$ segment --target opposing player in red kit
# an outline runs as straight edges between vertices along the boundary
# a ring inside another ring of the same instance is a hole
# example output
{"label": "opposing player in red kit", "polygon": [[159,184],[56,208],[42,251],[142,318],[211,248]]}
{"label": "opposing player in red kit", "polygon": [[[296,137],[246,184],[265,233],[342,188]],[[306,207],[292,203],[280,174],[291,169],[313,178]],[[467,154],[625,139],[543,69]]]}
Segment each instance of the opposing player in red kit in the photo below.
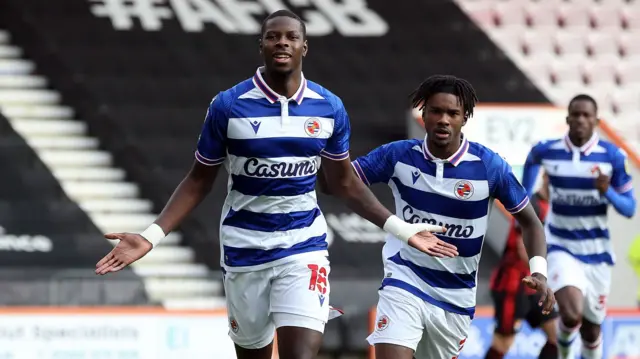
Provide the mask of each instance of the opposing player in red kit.
{"label": "opposing player in red kit", "polygon": [[[502,259],[492,275],[491,282],[491,290],[495,308],[495,315],[496,325],[491,346],[486,354],[485,359],[502,359],[512,346],[523,319],[533,328],[541,328],[547,336],[547,341],[539,355],[539,359],[557,359],[558,353],[555,318],[559,316],[555,310],[545,315],[537,303],[540,299],[533,290],[529,289],[521,280],[529,275],[528,258],[522,239],[521,232],[516,221],[512,219],[511,225]],[[531,200],[533,207],[541,221],[544,222],[549,207],[548,200],[548,176],[544,174],[543,183],[540,189]]]}

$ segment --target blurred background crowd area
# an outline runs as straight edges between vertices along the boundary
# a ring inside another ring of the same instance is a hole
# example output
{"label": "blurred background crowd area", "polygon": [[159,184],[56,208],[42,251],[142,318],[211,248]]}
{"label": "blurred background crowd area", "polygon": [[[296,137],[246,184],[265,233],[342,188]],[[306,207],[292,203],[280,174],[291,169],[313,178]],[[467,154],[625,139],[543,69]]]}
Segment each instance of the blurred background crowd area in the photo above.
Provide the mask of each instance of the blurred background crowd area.
{"label": "blurred background crowd area", "polygon": [[[463,132],[472,140],[483,143],[505,156],[518,174],[531,145],[543,138],[564,136],[567,100],[581,92],[597,99],[602,119],[600,135],[627,150],[637,190],[640,186],[640,2],[620,0],[412,0],[398,1],[370,0],[2,0],[0,4],[0,271],[0,358],[233,358],[227,327],[219,261],[218,225],[227,179],[220,175],[210,196],[180,228],[142,260],[123,272],[107,277],[93,276],[94,263],[113,247],[101,234],[113,231],[140,231],[153,221],[193,161],[193,151],[208,104],[215,94],[251,76],[261,64],[257,42],[262,18],[276,10],[288,7],[307,22],[309,47],[303,74],[341,96],[352,120],[351,156],[355,158],[386,142],[424,136],[408,106],[408,94],[429,74],[451,74],[470,80],[482,101]],[[381,249],[385,234],[334,199],[318,195],[330,229],[332,304],[345,309],[345,316],[328,323],[322,355],[334,358],[365,357],[369,351],[365,341],[382,274]],[[627,220],[611,213],[612,235],[618,259],[609,305],[614,309],[604,328],[607,358],[640,357],[640,315],[634,309],[640,299],[634,267],[628,260],[629,249],[640,232],[638,219]],[[510,220],[496,203],[479,272],[478,304],[487,308],[475,321],[462,358],[482,358],[489,343],[492,326],[488,280],[504,246]],[[544,341],[540,333],[526,329],[520,334],[510,358],[534,358]],[[390,209],[394,205],[388,189],[378,185],[373,190]]]}

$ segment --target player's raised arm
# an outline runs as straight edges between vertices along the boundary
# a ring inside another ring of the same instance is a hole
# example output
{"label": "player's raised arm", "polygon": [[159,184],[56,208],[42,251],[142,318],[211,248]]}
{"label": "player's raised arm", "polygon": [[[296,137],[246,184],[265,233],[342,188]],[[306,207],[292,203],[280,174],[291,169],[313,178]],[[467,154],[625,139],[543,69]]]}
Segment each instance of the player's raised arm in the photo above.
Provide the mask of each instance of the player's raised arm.
{"label": "player's raised arm", "polygon": [[193,165],[185,177],[177,187],[156,221],[140,234],[132,233],[110,233],[105,235],[106,239],[120,240],[113,250],[96,264],[96,273],[102,275],[120,270],[144,256],[152,249],[169,233],[179,226],[186,216],[191,213],[210,191],[218,171],[226,156],[226,149],[225,130],[227,123],[227,118],[221,101],[214,98],[209,107],[198,142]]}
{"label": "player's raised arm", "polygon": [[627,156],[619,150],[614,155],[612,174],[611,178],[601,173],[599,168],[594,169],[597,175],[595,185],[602,196],[603,194],[616,210],[617,212],[626,217],[630,218],[634,216],[636,208],[636,200],[633,193],[632,178],[628,172]]}

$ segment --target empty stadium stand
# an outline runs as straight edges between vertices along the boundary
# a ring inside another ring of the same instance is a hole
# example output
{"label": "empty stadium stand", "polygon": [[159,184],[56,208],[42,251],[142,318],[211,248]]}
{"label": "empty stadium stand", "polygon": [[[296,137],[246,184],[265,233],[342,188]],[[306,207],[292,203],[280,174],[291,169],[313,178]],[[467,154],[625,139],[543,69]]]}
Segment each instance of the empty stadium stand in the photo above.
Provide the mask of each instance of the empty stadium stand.
{"label": "empty stadium stand", "polygon": [[[0,179],[0,281],[3,289],[0,293],[0,304],[5,305],[136,305],[149,303],[140,277],[126,270],[118,281],[108,281],[93,274],[96,260],[110,250],[110,244],[100,240],[101,234],[77,204],[68,198],[56,179],[28,144],[16,133],[8,120],[0,114],[0,165],[2,172]],[[104,296],[107,291],[112,291],[114,295]],[[0,99],[0,111],[4,103]]]}
{"label": "empty stadium stand", "polygon": [[[112,156],[114,166],[124,169],[126,181],[137,184],[140,197],[152,200],[154,214],[160,210],[190,166],[196,141],[208,103],[215,94],[250,76],[260,64],[256,39],[260,18],[270,12],[266,8],[254,18],[258,27],[244,34],[228,33],[235,24],[217,20],[223,27],[211,23],[210,13],[198,15],[210,21],[203,28],[179,20],[177,2],[158,1],[155,10],[145,10],[146,17],[109,19],[99,1],[70,0],[55,3],[35,0],[4,0],[0,6],[0,24],[12,32],[13,39],[37,65],[37,71],[48,78],[50,88],[60,91],[64,104],[74,109],[75,117],[87,125],[87,134],[98,139],[99,148]],[[426,77],[435,73],[451,73],[471,80],[483,102],[547,102],[546,98],[532,83],[452,1],[393,2],[374,0],[362,3],[384,20],[386,27],[373,32],[352,35],[344,31],[326,31],[316,26],[314,31],[323,35],[309,37],[310,52],[305,64],[305,75],[330,89],[343,99],[352,120],[352,157],[364,154],[380,144],[406,137],[407,95]],[[334,199],[321,196],[320,201],[333,230],[332,257],[332,303],[348,310],[345,318],[331,322],[325,342],[325,350],[342,346],[354,350],[364,350],[368,308],[375,303],[375,293],[381,274],[380,237],[364,223],[348,215],[349,211]],[[181,245],[193,251],[196,263],[205,263],[210,269],[219,269],[218,224],[227,179],[220,176],[213,193],[181,227]],[[304,16],[315,14],[314,24],[320,24],[319,17],[330,19],[329,12],[320,5],[298,10]],[[389,191],[381,186],[374,189],[388,206],[392,206]],[[490,252],[481,274],[485,282],[490,272],[492,258]],[[371,237],[341,236],[343,232],[370,233]],[[221,7],[223,2],[207,0],[202,2]],[[233,22],[235,18],[227,12],[226,21]],[[145,226],[149,217],[138,217]],[[486,292],[479,301],[487,304]],[[368,280],[356,285],[355,278]],[[262,3],[249,2],[259,9]]]}
{"label": "empty stadium stand", "polygon": [[640,61],[640,2],[632,0],[601,1],[589,0],[563,0],[527,1],[511,0],[500,1],[484,0],[458,0],[457,2],[481,28],[485,30],[490,36],[547,96],[551,100],[560,106],[565,106],[570,98],[579,92],[587,92],[596,98],[600,105],[601,116],[607,119],[624,138],[640,151]]}
{"label": "empty stadium stand", "polygon": [[[87,123],[74,119],[74,110],[61,104],[61,94],[48,86],[47,78],[35,75],[36,67],[34,63],[21,57],[22,48],[12,45],[9,33],[3,32],[0,38],[0,64],[2,68],[0,75],[0,109],[7,117],[13,127],[37,153],[39,157],[52,172],[66,194],[82,208],[102,233],[122,231],[140,231],[157,217],[151,213],[152,202],[140,198],[137,184],[126,181],[125,172],[121,169],[113,166],[111,154],[99,148],[99,139],[87,136]],[[222,304],[220,297],[221,285],[219,281],[210,279],[210,273],[205,265],[193,263],[193,249],[176,245],[180,240],[180,233],[171,233],[159,247],[132,266],[135,272],[144,278],[146,288],[151,300],[161,302],[167,307],[218,306]],[[101,256],[94,256],[91,260],[96,261]]]}

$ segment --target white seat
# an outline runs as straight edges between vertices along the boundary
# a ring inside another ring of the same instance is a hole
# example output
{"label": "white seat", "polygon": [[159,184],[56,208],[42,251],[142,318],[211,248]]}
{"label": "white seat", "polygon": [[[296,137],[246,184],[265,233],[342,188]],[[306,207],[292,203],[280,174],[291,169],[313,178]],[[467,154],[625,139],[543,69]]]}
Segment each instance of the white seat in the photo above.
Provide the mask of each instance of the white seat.
{"label": "white seat", "polygon": [[557,11],[557,5],[549,2],[544,1],[532,3],[531,2],[524,7],[524,14],[527,25],[535,29],[542,28],[558,28],[559,24],[559,15]]}
{"label": "white seat", "polygon": [[640,111],[640,92],[636,90],[624,89],[620,89],[612,93],[612,97],[613,109],[614,113],[618,114],[619,113],[636,112]]}
{"label": "white seat", "polygon": [[4,45],[0,45],[0,58],[18,58],[22,56],[22,50],[19,48],[14,46]]}
{"label": "white seat", "polygon": [[76,181],[93,181],[97,180],[108,181],[121,181],[125,179],[126,175],[125,171],[119,168],[107,167],[93,167],[71,168],[66,167],[64,168],[51,169],[53,174],[58,180],[65,181],[69,180]]}
{"label": "white seat", "polygon": [[628,88],[629,87],[640,83],[640,62],[636,61],[624,59],[626,60],[619,62],[616,66],[616,76],[618,84],[622,87]]}
{"label": "white seat", "polygon": [[45,78],[39,76],[25,75],[2,75],[0,78],[0,89],[5,88],[19,89],[30,88],[41,88],[46,87],[47,83]]}
{"label": "white seat", "polygon": [[592,57],[598,58],[610,56],[618,57],[620,53],[620,44],[616,35],[605,31],[602,32],[598,31],[593,31],[588,34],[586,40],[586,46],[589,54]]}
{"label": "white seat", "polygon": [[522,33],[515,31],[510,30],[512,29],[497,28],[487,33],[493,41],[501,46],[512,49],[512,51],[516,51],[519,53],[523,53],[523,42]]}
{"label": "white seat", "polygon": [[18,59],[0,59],[0,75],[10,74],[17,75],[24,75],[32,73],[35,68],[35,64],[30,61]]}
{"label": "white seat", "polygon": [[87,127],[86,123],[79,121],[44,119],[45,120],[8,117],[9,120],[12,126],[17,131],[24,134],[41,135],[53,135],[64,136],[83,135],[87,132]]}
{"label": "white seat", "polygon": [[102,166],[112,166],[112,158],[111,153],[105,151],[93,150],[82,150],[78,151],[74,150],[37,150],[38,153],[43,162],[47,164],[50,168],[67,167],[82,167],[93,166],[97,167]]}
{"label": "white seat", "polygon": [[526,23],[524,7],[525,4],[519,1],[508,1],[502,2],[495,3],[494,8],[494,13],[496,25],[498,27],[503,27],[507,28],[513,26],[519,27],[523,27]]}
{"label": "white seat", "polygon": [[617,41],[620,47],[625,58],[635,58],[634,61],[637,61],[640,56],[640,31],[631,31],[618,34]]}
{"label": "white seat", "polygon": [[589,14],[590,5],[586,4],[576,4],[573,3],[560,6],[557,11],[560,22],[567,31],[582,32],[587,31],[591,28],[590,13]]}
{"label": "white seat", "polygon": [[[152,277],[175,278],[184,277],[193,278],[204,278],[209,275],[209,271],[206,265],[202,264],[183,263],[163,264],[139,264],[135,261],[133,268],[134,272],[141,277]],[[162,243],[164,245],[164,239]]]}
{"label": "white seat", "polygon": [[540,32],[532,30],[528,30],[522,34],[522,43],[525,50],[525,54],[529,56],[535,57],[541,55],[553,54],[554,50],[553,43],[553,33],[549,32]]}
{"label": "white seat", "polygon": [[520,63],[522,71],[526,74],[529,79],[540,88],[547,88],[554,85],[553,82],[555,80],[552,75],[553,73],[551,65],[553,60],[550,54],[546,60],[541,61],[539,56],[533,56],[527,57]]}
{"label": "white seat", "polygon": [[553,40],[553,44],[555,52],[562,59],[566,61],[570,59],[579,60],[583,60],[587,53],[586,39],[584,33],[569,31],[561,31],[556,34]]}
{"label": "white seat", "polygon": [[0,90],[0,104],[6,105],[7,104],[28,104],[32,103],[43,104],[52,104],[60,101],[60,95],[58,92],[47,90],[41,90],[31,89],[27,90],[14,89],[10,90]]}
{"label": "white seat", "polygon": [[583,74],[579,66],[570,62],[560,60],[554,62],[550,64],[552,77],[554,78],[553,83],[557,86],[579,87],[584,85]]}
{"label": "white seat", "polygon": [[2,112],[8,117],[14,117],[48,119],[68,119],[74,117],[74,112],[72,108],[68,107],[52,105],[54,106],[44,105],[9,105],[2,108]]}
{"label": "white seat", "polygon": [[633,4],[628,6],[623,7],[621,12],[621,16],[624,27],[629,31],[635,31],[640,30],[640,4]]}
{"label": "white seat", "polygon": [[[175,246],[165,246],[159,245],[150,252],[144,257],[139,260],[140,264],[165,263],[188,263],[193,261],[195,257],[193,250],[189,247]],[[116,241],[107,240],[113,244],[118,242]]]}
{"label": "white seat", "polygon": [[589,10],[589,16],[594,26],[598,31],[617,32],[622,29],[621,10],[620,6],[613,6],[610,4],[610,0],[608,0],[595,5],[591,6]]}
{"label": "white seat", "polygon": [[93,221],[98,227],[107,231],[112,231],[117,229],[118,231],[125,232],[139,233],[143,231],[152,223],[156,220],[157,215],[146,213],[121,213],[97,212],[92,214]]}
{"label": "white seat", "polygon": [[[136,184],[125,182],[103,182],[95,181],[91,182],[67,181],[60,184],[68,195],[68,196],[77,201],[82,201],[93,198],[134,198],[139,196],[139,189]],[[116,230],[123,230],[118,228],[102,228],[104,232],[108,232]],[[94,218],[94,223],[99,226],[98,223],[97,224]]]}
{"label": "white seat", "polygon": [[581,72],[586,80],[587,85],[600,86],[604,87],[615,88],[616,84],[616,64],[608,62],[603,62],[596,60],[592,60],[584,63],[579,66]]}
{"label": "white seat", "polygon": [[38,136],[36,137],[31,137],[26,139],[30,146],[39,150],[50,149],[58,149],[89,150],[98,148],[99,142],[97,138],[78,136],[60,136],[44,137]]}
{"label": "white seat", "polygon": [[87,212],[112,213],[117,213],[121,214],[126,213],[149,213],[153,208],[153,203],[149,200],[133,198],[120,199],[104,198],[97,199],[90,199],[79,202],[80,207]]}

